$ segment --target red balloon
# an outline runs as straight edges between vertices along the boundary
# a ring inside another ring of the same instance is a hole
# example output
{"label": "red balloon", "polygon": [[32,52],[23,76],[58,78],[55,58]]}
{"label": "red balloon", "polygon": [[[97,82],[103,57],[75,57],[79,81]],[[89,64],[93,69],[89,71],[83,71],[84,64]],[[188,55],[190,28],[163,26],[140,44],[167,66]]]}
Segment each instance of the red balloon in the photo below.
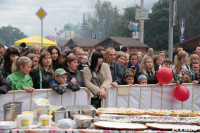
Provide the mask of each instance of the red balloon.
{"label": "red balloon", "polygon": [[166,67],[164,67],[160,68],[157,72],[156,77],[159,82],[159,84],[165,84],[169,83],[172,79],[173,77],[173,73],[171,69]]}
{"label": "red balloon", "polygon": [[177,100],[182,101],[182,102],[187,100],[189,97],[190,96],[190,92],[189,92],[188,88],[184,87],[186,86],[180,85],[176,87],[174,91],[174,95]]}

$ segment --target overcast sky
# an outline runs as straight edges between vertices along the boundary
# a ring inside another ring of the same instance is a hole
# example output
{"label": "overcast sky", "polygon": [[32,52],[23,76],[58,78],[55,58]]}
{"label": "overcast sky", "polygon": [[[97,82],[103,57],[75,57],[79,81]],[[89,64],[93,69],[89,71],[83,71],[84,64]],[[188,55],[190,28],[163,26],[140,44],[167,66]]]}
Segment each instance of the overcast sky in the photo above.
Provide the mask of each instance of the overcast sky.
{"label": "overcast sky", "polygon": [[[28,36],[39,35],[41,34],[41,22],[37,16],[35,14],[41,6],[42,6],[47,13],[47,15],[43,22],[44,26],[44,36],[50,35],[54,35],[55,33],[55,27],[59,30],[61,30],[65,24],[69,22],[69,17],[71,23],[76,24],[79,22],[81,23],[83,14],[84,12],[86,13],[90,12],[92,14],[94,11],[94,7],[97,0],[0,0],[0,27],[10,25],[18,28]],[[111,2],[114,7],[116,5],[119,10],[120,13],[123,13],[123,8],[124,8],[128,6],[132,6],[136,4],[140,5],[140,0],[106,0]],[[145,3],[144,7],[151,10],[152,4],[159,0],[144,0]]]}

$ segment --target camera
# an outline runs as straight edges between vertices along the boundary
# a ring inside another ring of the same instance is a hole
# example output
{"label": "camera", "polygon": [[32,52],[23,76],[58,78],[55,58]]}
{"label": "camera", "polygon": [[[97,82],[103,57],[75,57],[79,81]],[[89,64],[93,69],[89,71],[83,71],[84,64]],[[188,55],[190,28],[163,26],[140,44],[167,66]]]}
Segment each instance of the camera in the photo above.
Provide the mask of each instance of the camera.
{"label": "camera", "polygon": [[133,65],[130,67],[134,70],[135,70],[135,66]]}

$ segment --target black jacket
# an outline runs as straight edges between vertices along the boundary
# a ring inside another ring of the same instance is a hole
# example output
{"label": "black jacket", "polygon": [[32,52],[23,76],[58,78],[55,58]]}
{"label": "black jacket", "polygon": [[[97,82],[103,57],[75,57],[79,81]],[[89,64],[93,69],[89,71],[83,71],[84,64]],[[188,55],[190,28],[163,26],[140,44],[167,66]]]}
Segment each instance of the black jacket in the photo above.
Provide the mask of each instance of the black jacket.
{"label": "black jacket", "polygon": [[5,79],[12,73],[11,70],[11,68],[10,67],[6,67],[3,65],[4,66],[0,66],[0,70],[2,74]]}
{"label": "black jacket", "polygon": [[76,78],[76,80],[79,85],[79,86],[84,87],[83,73],[81,71],[77,70],[76,71],[75,73],[70,71],[68,68],[65,69],[67,73],[67,81],[70,82],[71,82],[72,77],[73,78]]}
{"label": "black jacket", "polygon": [[122,76],[122,70],[120,64],[119,64],[116,62],[112,62],[110,65],[110,69],[112,77],[112,81],[115,82],[116,82],[120,85],[122,82],[122,78],[123,74]]}
{"label": "black jacket", "polygon": [[6,94],[10,89],[11,91],[11,84],[7,82],[7,81],[2,74],[1,70],[0,72],[0,94]]}
{"label": "black jacket", "polygon": [[[42,88],[50,88],[50,85],[49,84],[54,78],[51,72],[47,71],[41,70],[42,78]],[[32,70],[30,73],[31,78],[32,77],[33,84],[33,88],[38,89],[40,89],[40,81],[39,68],[37,67],[33,69]]]}
{"label": "black jacket", "polygon": [[[150,71],[147,71],[147,74],[149,75],[146,75],[148,80],[147,84],[157,84],[158,82],[156,76],[155,76],[152,74],[150,74]],[[138,74],[140,75],[145,75],[143,72],[143,71]],[[151,71],[151,73],[152,73],[152,72]]]}

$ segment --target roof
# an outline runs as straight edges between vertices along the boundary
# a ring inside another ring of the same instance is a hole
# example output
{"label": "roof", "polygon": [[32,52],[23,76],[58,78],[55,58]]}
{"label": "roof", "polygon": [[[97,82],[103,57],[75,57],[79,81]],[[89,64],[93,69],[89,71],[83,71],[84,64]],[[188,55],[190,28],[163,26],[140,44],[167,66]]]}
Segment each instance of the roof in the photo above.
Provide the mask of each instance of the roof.
{"label": "roof", "polygon": [[185,41],[181,43],[175,44],[174,47],[183,46],[190,45],[188,46],[195,45],[197,46],[200,45],[200,35],[195,37],[194,37]]}
{"label": "roof", "polygon": [[141,42],[133,38],[129,37],[109,37],[105,39],[97,44],[97,45],[101,45],[100,44],[105,42],[105,41],[109,40],[109,39],[113,41],[119,45],[121,46],[134,47],[145,47],[143,48],[149,47],[145,44],[144,44]]}
{"label": "roof", "polygon": [[98,42],[99,44],[99,41],[95,39],[80,38],[72,38],[64,45],[67,46],[71,44],[75,44],[79,46],[80,47],[94,47],[94,44],[95,46]]}
{"label": "roof", "polygon": [[68,39],[62,39],[58,40],[58,46],[63,47],[68,41]]}

